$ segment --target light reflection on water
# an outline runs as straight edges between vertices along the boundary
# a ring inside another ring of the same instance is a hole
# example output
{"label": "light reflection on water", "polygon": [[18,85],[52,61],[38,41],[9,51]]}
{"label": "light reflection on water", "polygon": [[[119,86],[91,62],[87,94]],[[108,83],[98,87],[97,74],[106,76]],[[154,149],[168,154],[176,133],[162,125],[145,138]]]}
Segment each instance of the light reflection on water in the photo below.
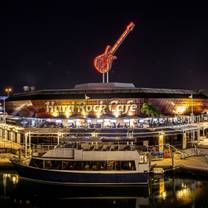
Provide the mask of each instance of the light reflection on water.
{"label": "light reflection on water", "polygon": [[152,178],[148,187],[136,188],[127,188],[123,189],[119,188],[74,188],[59,186],[38,184],[22,180],[15,171],[2,171],[0,174],[0,207],[49,207],[47,206],[55,207],[59,206],[62,207],[69,207],[76,203],[76,207],[91,207],[109,207],[133,207],[135,208],[154,207],[208,207],[208,181],[171,177],[165,177],[159,176]]}

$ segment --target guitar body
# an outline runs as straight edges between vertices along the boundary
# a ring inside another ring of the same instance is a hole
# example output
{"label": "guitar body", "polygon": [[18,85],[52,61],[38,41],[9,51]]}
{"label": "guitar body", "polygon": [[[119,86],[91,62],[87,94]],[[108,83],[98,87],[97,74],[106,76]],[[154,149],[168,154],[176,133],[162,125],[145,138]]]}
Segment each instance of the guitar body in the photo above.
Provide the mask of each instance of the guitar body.
{"label": "guitar body", "polygon": [[103,73],[107,73],[111,68],[112,63],[115,58],[116,60],[116,57],[110,53],[110,46],[107,46],[105,52],[102,54],[98,56],[94,59],[94,65],[97,70],[98,71],[103,74]]}

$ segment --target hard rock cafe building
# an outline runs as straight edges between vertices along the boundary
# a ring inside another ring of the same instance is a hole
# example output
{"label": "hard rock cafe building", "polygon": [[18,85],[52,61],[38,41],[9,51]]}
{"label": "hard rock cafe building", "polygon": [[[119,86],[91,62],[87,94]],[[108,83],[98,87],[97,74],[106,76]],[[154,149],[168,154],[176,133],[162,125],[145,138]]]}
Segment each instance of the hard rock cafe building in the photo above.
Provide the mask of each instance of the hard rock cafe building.
{"label": "hard rock cafe building", "polygon": [[[50,135],[54,134],[71,137],[81,137],[86,139],[92,137],[96,137],[105,140],[118,140],[136,143],[141,146],[147,146],[158,145],[159,149],[163,151],[165,144],[173,145],[181,149],[185,149],[194,143],[199,141],[200,137],[206,137],[208,126],[206,122],[208,111],[208,96],[206,92],[202,91],[171,89],[136,88],[132,83],[89,83],[77,85],[72,89],[31,91],[14,94],[6,100],[6,110],[7,114],[6,123],[0,125],[0,136],[6,137],[14,141],[22,141],[27,133],[31,133],[31,139],[37,142],[42,142],[41,138],[46,138],[45,134]],[[160,112],[160,116],[154,117],[143,108],[144,103],[148,103],[155,107]]]}

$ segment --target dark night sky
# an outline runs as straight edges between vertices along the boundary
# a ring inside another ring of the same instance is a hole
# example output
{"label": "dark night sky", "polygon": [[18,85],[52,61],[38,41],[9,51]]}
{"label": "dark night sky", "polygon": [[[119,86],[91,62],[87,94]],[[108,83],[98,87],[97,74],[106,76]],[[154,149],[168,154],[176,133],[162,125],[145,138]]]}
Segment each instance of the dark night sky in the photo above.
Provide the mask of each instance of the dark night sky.
{"label": "dark night sky", "polygon": [[1,37],[0,42],[0,65],[1,73],[0,90],[9,85],[14,87],[15,91],[20,91],[23,85],[34,85],[37,89],[50,88],[71,88],[75,83],[90,82],[99,82],[102,76],[96,72],[93,66],[93,58],[97,55],[102,52],[107,44],[113,44],[130,21],[134,21],[136,25],[135,29],[127,38],[116,53],[118,58],[114,63],[110,75],[110,81],[127,82],[133,82],[139,87],[178,88],[193,89],[208,88],[207,82],[208,76],[208,8],[201,4],[196,5],[192,4],[183,5],[179,4],[171,5],[153,5],[150,0],[146,5],[142,4],[130,4],[121,6],[109,4],[109,6],[101,6],[89,4],[84,4],[80,2],[76,4],[53,3],[50,1],[40,4],[34,3],[37,1],[27,1],[31,3],[19,1],[9,2],[1,8],[0,33]]}

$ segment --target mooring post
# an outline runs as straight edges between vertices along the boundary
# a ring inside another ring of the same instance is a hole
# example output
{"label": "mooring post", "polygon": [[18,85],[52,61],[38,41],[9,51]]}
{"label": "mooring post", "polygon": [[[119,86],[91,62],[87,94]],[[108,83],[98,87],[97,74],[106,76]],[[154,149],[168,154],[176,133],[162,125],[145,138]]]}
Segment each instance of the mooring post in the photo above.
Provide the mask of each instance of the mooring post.
{"label": "mooring post", "polygon": [[27,145],[28,133],[26,133],[25,136],[24,140],[25,144],[24,143],[25,147],[25,157],[27,157]]}
{"label": "mooring post", "polygon": [[175,159],[174,161],[175,157],[174,159],[175,151],[176,150],[172,149],[172,169],[175,169]]}
{"label": "mooring post", "polygon": [[151,153],[152,152],[148,151],[148,156],[149,168],[149,173],[151,169]]}

